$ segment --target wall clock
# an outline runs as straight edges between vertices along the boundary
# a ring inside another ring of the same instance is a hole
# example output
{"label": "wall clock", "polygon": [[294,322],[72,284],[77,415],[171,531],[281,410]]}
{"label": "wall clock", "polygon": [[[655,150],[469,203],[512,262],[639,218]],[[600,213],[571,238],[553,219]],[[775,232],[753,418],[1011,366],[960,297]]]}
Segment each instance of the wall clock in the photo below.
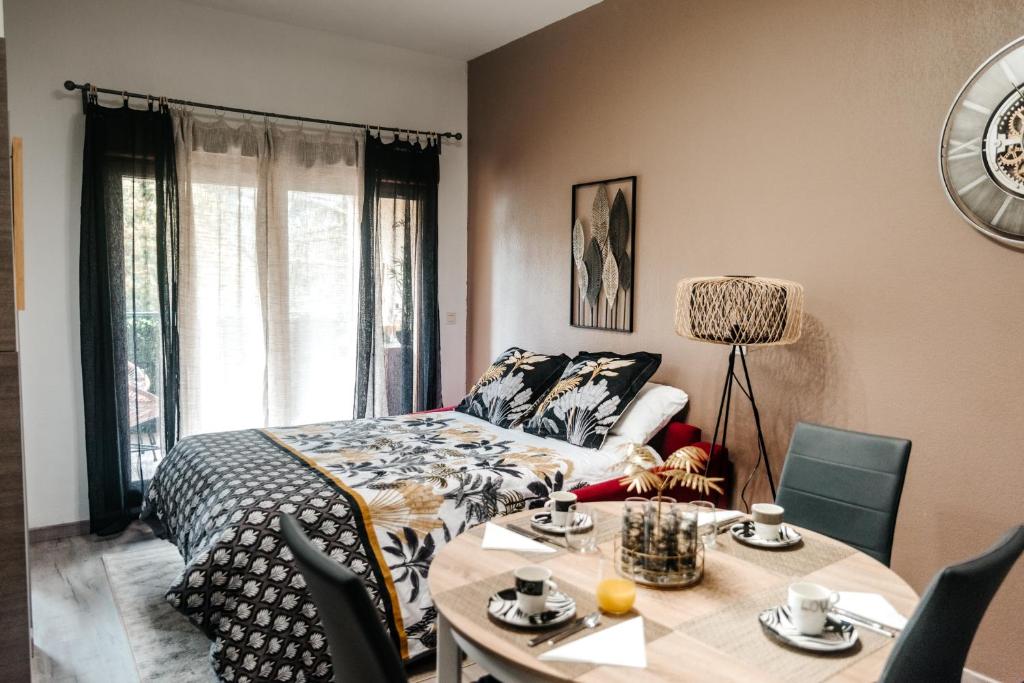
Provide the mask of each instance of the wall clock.
{"label": "wall clock", "polygon": [[1024,37],[1006,46],[982,64],[966,83],[956,98],[943,127],[939,157],[942,177],[947,194],[955,206],[975,228],[1002,243],[1024,248]]}

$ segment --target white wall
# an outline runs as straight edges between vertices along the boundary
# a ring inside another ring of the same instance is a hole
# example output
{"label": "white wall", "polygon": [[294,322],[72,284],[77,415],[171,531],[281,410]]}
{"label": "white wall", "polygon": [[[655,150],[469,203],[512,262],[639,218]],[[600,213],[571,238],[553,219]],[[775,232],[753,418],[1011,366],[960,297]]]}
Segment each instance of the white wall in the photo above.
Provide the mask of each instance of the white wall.
{"label": "white wall", "polygon": [[[29,521],[31,528],[88,519],[78,324],[78,246],[83,120],[80,97],[62,90],[64,80],[238,106],[342,120],[362,121],[444,131],[466,129],[466,63],[222,12],[169,0],[5,0],[11,135],[25,139],[26,310],[19,315]],[[466,243],[467,163],[465,143],[445,144],[441,159],[440,218],[440,291],[443,391],[446,402],[456,400],[465,390]],[[444,324],[447,312],[456,313],[456,325]]]}

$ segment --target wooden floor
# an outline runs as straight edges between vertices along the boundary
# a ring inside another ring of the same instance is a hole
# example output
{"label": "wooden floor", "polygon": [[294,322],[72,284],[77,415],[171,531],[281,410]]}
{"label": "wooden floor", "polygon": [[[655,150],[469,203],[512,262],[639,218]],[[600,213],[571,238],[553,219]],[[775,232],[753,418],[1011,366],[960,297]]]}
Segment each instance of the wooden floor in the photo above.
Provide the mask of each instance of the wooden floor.
{"label": "wooden floor", "polygon": [[[32,666],[34,681],[50,683],[134,683],[139,681],[128,641],[115,606],[102,560],[102,555],[137,548],[142,544],[165,543],[154,537],[146,525],[135,523],[121,536],[110,539],[82,536],[33,544],[30,549],[34,654]],[[409,680],[424,683],[435,683],[431,668],[415,671]],[[484,674],[477,665],[471,665],[464,670],[463,680],[473,681]]]}
{"label": "wooden floor", "polygon": [[132,683],[138,680],[129,645],[113,601],[101,555],[131,549],[141,543],[159,543],[145,525],[137,524],[116,538],[102,540],[92,536],[82,536],[34,544],[30,548],[30,559],[34,647],[33,680],[49,682]]}

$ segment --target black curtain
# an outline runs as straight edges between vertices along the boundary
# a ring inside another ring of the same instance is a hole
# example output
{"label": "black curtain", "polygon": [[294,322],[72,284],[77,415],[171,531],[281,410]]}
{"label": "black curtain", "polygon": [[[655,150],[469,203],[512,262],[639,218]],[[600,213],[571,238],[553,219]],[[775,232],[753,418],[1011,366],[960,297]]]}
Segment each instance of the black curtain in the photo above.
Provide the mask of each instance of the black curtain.
{"label": "black curtain", "polygon": [[433,139],[426,145],[397,139],[389,143],[367,136],[364,157],[364,195],[361,230],[355,417],[360,418],[383,414],[402,414],[441,406],[438,292],[438,231],[437,208],[440,145]]}
{"label": "black curtain", "polygon": [[104,107],[92,100],[87,103],[82,186],[80,252],[80,323],[87,465],[91,532],[103,535],[120,532],[138,514],[152,467],[163,451],[172,447],[178,434],[176,297],[177,291],[177,201],[173,130],[169,112],[163,107],[142,110]]}

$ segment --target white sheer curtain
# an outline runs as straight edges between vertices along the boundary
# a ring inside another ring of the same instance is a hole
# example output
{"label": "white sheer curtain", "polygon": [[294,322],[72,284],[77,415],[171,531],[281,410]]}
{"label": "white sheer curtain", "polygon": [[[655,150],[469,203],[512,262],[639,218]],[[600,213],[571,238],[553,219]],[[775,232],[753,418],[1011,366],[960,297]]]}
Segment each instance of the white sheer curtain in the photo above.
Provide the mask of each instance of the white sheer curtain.
{"label": "white sheer curtain", "polygon": [[361,137],[336,131],[314,131],[245,122],[236,127],[223,120],[201,121],[188,112],[175,111],[175,123],[180,202],[180,262],[179,327],[182,434],[351,418],[354,380],[359,223],[361,204]]}

